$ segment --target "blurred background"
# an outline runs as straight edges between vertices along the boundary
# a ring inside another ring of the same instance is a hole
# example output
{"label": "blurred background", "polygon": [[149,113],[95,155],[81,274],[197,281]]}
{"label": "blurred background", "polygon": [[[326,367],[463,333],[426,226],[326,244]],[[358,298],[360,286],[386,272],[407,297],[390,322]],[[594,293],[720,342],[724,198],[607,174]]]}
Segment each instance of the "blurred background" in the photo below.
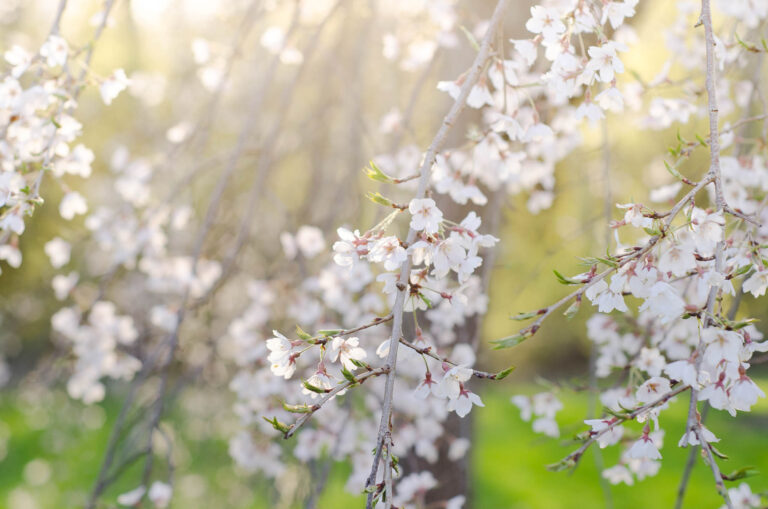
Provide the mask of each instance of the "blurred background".
{"label": "blurred background", "polygon": [[[122,66],[132,85],[107,109],[92,86],[81,97],[77,117],[84,126],[81,140],[95,152],[94,176],[67,184],[87,196],[91,211],[111,202],[119,160],[144,161],[152,174],[143,181],[156,199],[193,204],[191,214],[199,220],[221,167],[232,164],[236,171],[203,253],[209,259],[227,259],[241,229],[249,230],[237,268],[259,279],[288,270],[305,273],[314,269],[286,262],[279,235],[307,224],[320,227],[330,248],[338,225],[374,225],[380,210],[363,195],[378,188],[359,171],[372,159],[395,174],[403,174],[431,141],[451,100],[435,87],[438,81],[455,79],[467,68],[475,53],[463,31],[481,35],[494,1],[303,1],[276,0],[254,3],[238,0],[119,0],[95,52],[93,71],[103,77]],[[642,132],[634,127],[639,121],[628,113],[581,130],[586,143],[557,166],[553,206],[531,213],[528,209],[529,192],[499,196],[498,249],[490,275],[490,308],[483,322],[478,366],[490,372],[514,365],[517,370],[502,383],[477,387],[487,407],[473,412],[468,508],[518,508],[605,507],[606,501],[591,452],[573,474],[548,472],[545,467],[569,453],[589,406],[585,392],[590,353],[585,324],[587,308],[571,321],[555,315],[533,339],[512,350],[490,351],[488,341],[512,334],[521,326],[508,316],[547,305],[565,294],[551,269],[572,275],[583,270],[578,257],[603,253],[613,240],[606,223],[620,217],[613,204],[648,200],[648,190],[673,182],[662,162],[668,146],[676,145],[677,126]],[[96,477],[103,451],[127,387],[114,382],[105,401],[90,406],[68,398],[65,383],[72,362],[66,348],[51,335],[50,316],[60,307],[49,285],[54,273],[41,246],[56,234],[75,240],[73,257],[93,282],[84,284],[75,300],[92,296],[107,270],[93,253],[98,245],[82,221],[64,222],[53,207],[41,207],[20,242],[25,262],[19,271],[2,264],[0,300],[0,507],[23,509],[81,506]],[[277,482],[255,478],[235,467],[226,446],[237,425],[226,364],[207,363],[206,341],[214,341],[226,328],[224,309],[242,309],[245,303],[237,287],[225,286],[190,326],[181,353],[200,375],[175,396],[167,418],[172,423],[177,487],[172,507],[302,507],[308,491],[301,483],[301,464]],[[714,411],[707,426],[717,434],[728,426],[728,441],[720,443],[734,469],[750,464],[762,472],[751,484],[757,492],[768,488],[768,404],[762,399],[753,412],[735,418]],[[651,81],[668,57],[658,30],[669,18],[667,1],[645,1],[630,24],[640,42],[622,58],[628,71],[621,79]],[[58,2],[54,0],[1,0],[0,5],[0,48],[17,44],[32,50],[44,41]],[[613,508],[670,507],[688,451],[669,446],[678,439],[669,435],[661,473],[636,485],[610,488]],[[556,441],[533,433],[508,398],[550,389],[567,405],[558,417],[562,438]],[[88,43],[101,1],[70,0],[62,21],[62,33],[73,46]],[[335,464],[318,508],[359,507],[361,498],[344,491],[349,465]],[[695,470],[685,507],[718,507],[709,472],[700,465]],[[530,2],[515,2],[506,19],[502,41],[524,37]],[[465,112],[448,145],[458,147],[480,119],[478,111]],[[687,403],[680,401],[670,410],[670,429],[683,430]],[[124,300],[142,300],[142,290],[124,282],[110,290]],[[686,163],[687,176],[703,174],[707,153],[701,152]],[[739,315],[765,318],[767,310],[746,298]],[[128,472],[109,492],[120,493],[136,487]],[[756,365],[751,374],[768,391],[768,370]],[[707,132],[703,122],[685,127],[684,137]],[[182,232],[169,242],[182,250],[192,240]],[[44,193],[54,204],[62,191],[49,183]],[[602,461],[614,465],[619,451],[608,451]],[[252,226],[247,217],[268,217]],[[237,161],[230,156],[242,138]]]}

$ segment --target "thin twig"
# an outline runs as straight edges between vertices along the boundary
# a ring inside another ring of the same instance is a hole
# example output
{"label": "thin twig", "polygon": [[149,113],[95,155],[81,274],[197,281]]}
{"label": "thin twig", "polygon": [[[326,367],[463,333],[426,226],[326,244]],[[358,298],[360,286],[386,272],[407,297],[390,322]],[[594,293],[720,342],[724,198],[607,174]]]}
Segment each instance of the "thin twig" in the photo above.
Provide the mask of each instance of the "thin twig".
{"label": "thin twig", "polygon": [[[538,331],[543,321],[555,311],[572,300],[579,297],[588,289],[629,263],[640,258],[646,254],[663,238],[664,234],[651,237],[643,247],[639,247],[632,253],[618,261],[615,267],[611,267],[594,276],[576,290],[546,308],[541,309],[536,320],[529,326],[520,330],[521,334],[533,335]],[[708,175],[700,181],[664,215],[666,219],[662,231],[666,233],[677,215],[684,206],[693,199],[696,194],[713,181],[712,175]]]}
{"label": "thin twig", "polygon": [[334,397],[340,392],[347,389],[356,384],[361,383],[369,378],[378,376],[389,373],[389,369],[385,367],[381,367],[367,372],[355,377],[356,382],[346,381],[336,386],[323,395],[318,402],[309,407],[309,411],[301,415],[290,427],[284,434],[284,438],[287,439],[293,436],[312,416],[316,411],[320,409],[323,405]]}
{"label": "thin twig", "polygon": [[[441,357],[433,351],[431,346],[422,348],[401,337],[400,339],[400,343],[409,348],[410,348],[420,354],[428,356],[440,362],[453,366],[457,366],[460,365],[448,359]],[[509,373],[505,370],[499,373],[493,373],[472,369],[472,373],[476,378],[495,380],[499,377],[500,373]]]}
{"label": "thin twig", "polygon": [[659,398],[636,409],[629,413],[620,417],[615,417],[615,420],[599,431],[590,434],[590,436],[579,449],[568,455],[563,461],[564,463],[573,462],[574,467],[581,457],[591,444],[598,440],[601,436],[610,431],[616,426],[633,419],[649,410],[665,403],[675,396],[689,389],[690,385],[683,385],[665,394]]}

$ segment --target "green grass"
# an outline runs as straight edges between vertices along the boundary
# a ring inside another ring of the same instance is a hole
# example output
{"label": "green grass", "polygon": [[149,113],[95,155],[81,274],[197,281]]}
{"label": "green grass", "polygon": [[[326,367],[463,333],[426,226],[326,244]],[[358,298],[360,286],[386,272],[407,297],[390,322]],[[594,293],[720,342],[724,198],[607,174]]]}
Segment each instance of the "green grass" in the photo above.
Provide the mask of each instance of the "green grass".
{"label": "green grass", "polygon": [[[486,409],[477,413],[474,486],[476,507],[500,509],[550,509],[579,507],[588,508],[605,506],[595,463],[594,451],[587,452],[574,472],[549,472],[545,466],[556,462],[579,446],[567,441],[576,433],[585,430],[587,426],[569,427],[569,423],[577,423],[585,417],[586,395],[569,395],[569,404],[556,417],[561,425],[561,440],[554,440],[531,432],[530,424],[521,421],[517,408],[510,404],[506,393],[496,390],[485,396]],[[623,509],[673,507],[681,474],[688,456],[688,450],[676,447],[685,427],[688,400],[684,395],[660,415],[660,424],[665,430],[662,467],[657,476],[645,479],[634,486],[610,486],[614,507]],[[710,411],[706,426],[722,439],[717,448],[731,459],[719,462],[722,471],[727,474],[743,466],[755,466],[761,474],[746,480],[755,491],[765,491],[768,486],[768,403],[763,398],[750,414],[740,414],[737,419],[724,412]],[[696,463],[685,499],[685,508],[721,507],[721,501],[714,487],[712,473],[700,458]],[[605,467],[617,464],[620,449],[617,445],[601,450]],[[639,434],[641,425],[633,423],[625,426]]]}
{"label": "green grass", "polygon": [[[472,453],[474,506],[482,509],[604,507],[604,496],[598,480],[593,451],[587,453],[574,473],[546,471],[546,465],[556,462],[578,446],[568,439],[586,427],[579,425],[586,409],[586,397],[581,394],[562,396],[570,403],[558,416],[562,437],[556,441],[532,432],[529,424],[520,419],[518,409],[508,402],[512,387],[492,387],[482,395],[487,408],[474,410],[476,439]],[[102,412],[71,401],[63,393],[0,397],[0,454],[5,441],[5,457],[0,463],[0,507],[14,508],[25,497],[34,497],[39,508],[80,507],[94,480],[112,423],[118,408],[118,401],[107,401]],[[297,507],[295,500],[307,491],[304,466],[295,464],[281,484],[263,481],[234,473],[227,451],[226,426],[217,431],[217,423],[184,415],[178,409],[171,419],[177,439],[177,494],[172,507],[188,509],[209,507],[246,508]],[[724,440],[717,447],[731,458],[719,463],[725,473],[750,464],[762,473],[747,480],[755,492],[768,489],[768,402],[762,400],[753,413],[740,415],[735,419],[722,412],[710,412],[708,427]],[[614,508],[672,507],[688,451],[675,446],[684,428],[686,406],[684,397],[661,415],[661,424],[667,431],[662,452],[664,459],[659,474],[632,486],[611,486]],[[694,470],[685,504],[687,508],[720,507],[708,467],[699,459]],[[318,506],[324,508],[362,507],[362,497],[350,495],[343,490],[350,467],[337,464]],[[110,490],[104,500],[111,502],[118,493],[135,487],[141,466],[137,464]],[[38,485],[30,461],[42,459],[50,469],[50,481]],[[620,448],[614,446],[601,451],[606,467],[616,464]],[[637,434],[640,428],[636,423],[627,427]],[[521,392],[534,392],[536,388],[527,386]],[[161,473],[166,466],[158,459]]]}

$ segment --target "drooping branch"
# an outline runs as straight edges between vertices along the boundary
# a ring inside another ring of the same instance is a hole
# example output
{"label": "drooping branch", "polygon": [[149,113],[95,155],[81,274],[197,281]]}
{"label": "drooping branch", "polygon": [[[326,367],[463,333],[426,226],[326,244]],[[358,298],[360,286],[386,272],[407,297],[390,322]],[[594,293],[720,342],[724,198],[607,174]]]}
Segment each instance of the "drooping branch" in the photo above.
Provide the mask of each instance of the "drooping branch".
{"label": "drooping branch", "polygon": [[363,382],[369,378],[378,376],[389,373],[389,369],[386,367],[373,369],[355,377],[355,381],[346,381],[329,390],[323,395],[319,401],[308,408],[296,422],[289,426],[289,429],[284,432],[284,438],[287,439],[293,436],[312,416],[320,408],[339,393],[355,385]]}
{"label": "drooping branch", "polygon": [[[423,198],[426,193],[435,157],[445,142],[448,133],[466,106],[466,101],[472,88],[477,82],[489,56],[491,43],[510,0],[499,0],[491,19],[478,53],[456,99],[442,123],[427,151],[420,169],[416,198]],[[405,300],[407,294],[411,260],[409,256],[400,268],[400,281],[392,311],[393,319],[392,333],[389,339],[389,351],[385,366],[390,370],[386,378],[381,417],[372,467],[366,485],[368,491],[367,508],[372,509],[375,492],[372,488],[375,484],[384,443],[391,432],[389,428],[391,415],[399,340],[402,335],[402,324]],[[405,244],[410,245],[416,239],[416,231],[410,227]],[[385,461],[385,468],[390,469],[390,452],[388,449]],[[385,508],[389,509],[392,505],[392,497],[387,497]],[[391,478],[386,491],[391,494]]]}
{"label": "drooping branch", "polygon": [[[706,72],[705,83],[707,94],[710,133],[709,137],[710,167],[708,174],[712,180],[715,188],[716,210],[720,212],[724,211],[726,207],[722,186],[720,163],[720,150],[718,126],[719,117],[718,111],[714,55],[715,49],[715,42],[712,24],[710,4],[710,0],[702,0],[700,23],[704,26],[706,50]],[[729,509],[733,507],[723,482],[722,475],[712,453],[711,449],[702,432],[702,426],[699,418],[697,406],[699,393],[698,388],[693,386],[691,392],[685,435],[687,439],[689,433],[694,433],[698,438],[702,448],[706,453],[706,457],[713,474],[717,490],[724,499],[726,505]],[[706,304],[707,317],[705,321],[705,327],[710,327],[714,325],[713,317],[716,299],[719,290],[719,286],[711,285]],[[716,246],[715,253],[715,271],[724,275],[724,240],[720,239]],[[703,339],[700,335],[696,350],[694,354],[697,377],[701,367],[703,346]]]}
{"label": "drooping branch", "polygon": [[615,420],[599,431],[591,433],[590,436],[581,447],[564,458],[560,463],[569,467],[575,467],[580,459],[589,447],[601,437],[619,425],[627,421],[632,420],[641,415],[658,406],[662,405],[675,396],[689,389],[690,385],[681,385],[681,386],[663,395],[655,400],[619,417],[614,417]]}
{"label": "drooping branch", "polygon": [[676,203],[669,212],[661,216],[666,218],[663,224],[662,233],[651,237],[643,247],[636,247],[634,251],[624,256],[613,266],[593,276],[576,290],[565,296],[553,304],[541,309],[535,313],[536,319],[531,325],[523,329],[516,335],[494,341],[498,345],[497,348],[503,348],[516,344],[521,340],[534,335],[540,328],[543,322],[556,311],[572,300],[579,299],[588,289],[631,262],[640,259],[652,249],[668,232],[672,223],[684,206],[692,200],[696,194],[713,181],[712,175],[707,174]]}

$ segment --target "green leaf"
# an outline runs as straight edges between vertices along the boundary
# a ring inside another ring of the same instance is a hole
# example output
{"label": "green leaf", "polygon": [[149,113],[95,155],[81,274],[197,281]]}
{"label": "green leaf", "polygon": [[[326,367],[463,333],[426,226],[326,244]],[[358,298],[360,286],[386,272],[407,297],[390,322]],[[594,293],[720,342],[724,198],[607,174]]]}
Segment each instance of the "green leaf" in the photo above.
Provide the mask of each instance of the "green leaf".
{"label": "green leaf", "polygon": [[578,312],[580,308],[581,304],[581,299],[576,299],[571,304],[565,311],[563,314],[566,318],[566,319],[571,320]]}
{"label": "green leaf", "polygon": [[314,410],[312,407],[305,404],[298,405],[294,405],[288,404],[284,402],[283,407],[286,411],[294,413],[310,413]]}
{"label": "green leaf", "polygon": [[335,336],[343,332],[343,329],[324,329],[322,330],[318,330],[317,333],[318,334],[325,337],[330,337]]}
{"label": "green leaf", "polygon": [[728,456],[718,450],[712,443],[708,444],[710,449],[714,455],[715,455],[721,459],[726,460],[730,459],[729,458]]}
{"label": "green leaf", "polygon": [[381,182],[386,183],[392,183],[393,179],[384,173],[373,161],[369,161],[369,167],[362,169],[370,179]]}
{"label": "green leaf", "polygon": [[357,384],[359,382],[358,381],[352,372],[343,367],[341,371],[344,378],[353,384]]}
{"label": "green leaf", "polygon": [[517,368],[513,366],[512,366],[508,368],[501,371],[500,371],[494,375],[493,379],[496,380],[502,380],[505,378]]}
{"label": "green leaf", "polygon": [[393,207],[393,202],[383,196],[378,192],[373,192],[369,191],[366,195],[366,197],[375,203],[385,206],[389,207]]}
{"label": "green leaf", "polygon": [[526,320],[537,316],[542,313],[540,313],[537,309],[537,311],[533,311],[525,313],[521,313],[510,317],[511,320],[520,321]]}
{"label": "green leaf", "polygon": [[553,270],[553,272],[561,284],[568,285],[580,284],[583,282],[568,278],[567,278],[560,273],[556,270]]}
{"label": "green leaf", "polygon": [[742,329],[747,326],[760,321],[759,319],[755,318],[749,318],[740,321],[736,321],[724,320],[724,326],[731,329],[736,330]]}
{"label": "green leaf", "polygon": [[511,336],[490,342],[495,345],[493,349],[500,349],[509,348],[517,345],[521,343],[527,339],[526,335],[520,334],[516,334]]}
{"label": "green leaf", "polygon": [[422,293],[418,293],[419,296],[427,306],[427,307],[431,309],[433,306],[433,305],[430,299],[429,299]]}
{"label": "green leaf", "polygon": [[727,481],[735,481],[750,477],[757,476],[760,472],[755,467],[751,466],[745,466],[734,471],[727,475],[726,474],[722,474],[723,479]]}
{"label": "green leaf", "polygon": [[533,336],[538,328],[537,324],[523,330],[517,334],[490,342],[495,345],[493,349],[501,349],[513,347],[521,343],[527,339]]}
{"label": "green leaf", "polygon": [[618,265],[615,261],[611,260],[613,259],[596,257],[596,258],[599,262],[604,264],[610,267],[614,268],[618,267]]}
{"label": "green leaf", "polygon": [[667,170],[671,175],[680,180],[684,178],[676,168],[665,161],[664,160],[664,164]]}
{"label": "green leaf", "polygon": [[350,358],[349,361],[359,368],[362,368],[370,370],[370,365],[362,361],[356,359]]}
{"label": "green leaf", "polygon": [[644,230],[648,235],[653,236],[658,236],[662,235],[662,234],[661,230],[655,228],[645,227],[644,226]]}
{"label": "green leaf", "polygon": [[576,460],[572,458],[566,458],[557,463],[551,464],[546,466],[547,470],[554,472],[557,472],[571,469],[576,466]]}
{"label": "green leaf", "polygon": [[288,425],[279,421],[276,416],[271,419],[266,418],[268,417],[263,417],[264,420],[272,425],[274,429],[282,433],[286,433],[292,429],[294,425]]}
{"label": "green leaf", "polygon": [[329,390],[315,386],[311,384],[308,381],[304,380],[306,381],[302,381],[302,386],[306,389],[312,392],[323,394],[327,393]]}
{"label": "green leaf", "polygon": [[297,324],[296,327],[296,331],[299,338],[306,341],[312,338],[312,336],[306,332]]}

